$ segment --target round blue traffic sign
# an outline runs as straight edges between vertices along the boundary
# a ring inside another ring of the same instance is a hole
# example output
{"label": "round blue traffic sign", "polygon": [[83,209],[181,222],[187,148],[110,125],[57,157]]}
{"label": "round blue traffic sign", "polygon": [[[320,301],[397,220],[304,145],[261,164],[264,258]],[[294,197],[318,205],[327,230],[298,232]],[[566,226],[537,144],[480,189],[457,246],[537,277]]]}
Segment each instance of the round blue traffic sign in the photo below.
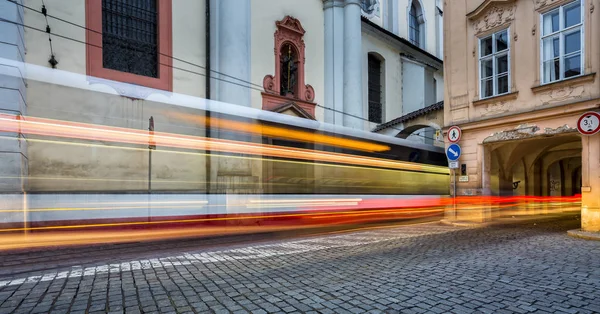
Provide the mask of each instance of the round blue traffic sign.
{"label": "round blue traffic sign", "polygon": [[447,149],[446,154],[448,159],[452,161],[454,161],[458,160],[461,154],[461,149],[459,145],[457,144],[451,144]]}

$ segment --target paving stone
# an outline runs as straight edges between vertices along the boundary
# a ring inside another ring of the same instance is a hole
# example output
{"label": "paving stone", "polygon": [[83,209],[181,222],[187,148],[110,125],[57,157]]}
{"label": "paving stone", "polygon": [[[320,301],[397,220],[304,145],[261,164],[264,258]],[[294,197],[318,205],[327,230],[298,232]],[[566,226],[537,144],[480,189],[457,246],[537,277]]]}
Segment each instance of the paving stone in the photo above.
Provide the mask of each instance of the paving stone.
{"label": "paving stone", "polygon": [[[93,257],[110,259],[108,264],[99,263],[74,249],[57,249],[51,252],[40,251],[11,254],[11,261],[0,255],[0,281],[26,279],[31,276],[41,276],[31,283],[0,286],[0,313],[25,312],[39,313],[94,312],[144,313],[149,312],[284,313],[305,312],[336,313],[527,313],[531,312],[600,313],[600,302],[596,295],[600,288],[600,271],[596,260],[600,250],[597,242],[583,241],[568,237],[565,231],[578,228],[579,220],[568,218],[539,220],[536,224],[524,223],[483,228],[460,228],[431,224],[413,225],[234,246],[218,245],[207,248],[196,242],[180,249],[176,244],[150,244],[151,250],[139,244],[118,245],[88,252]],[[94,269],[90,275],[56,278],[59,272],[70,273],[77,269]],[[25,269],[15,260],[29,261],[28,267],[41,270],[36,272]],[[55,274],[45,281],[38,279],[50,273]],[[121,264],[114,273],[110,264]],[[39,260],[40,266],[30,264],[31,260]]]}

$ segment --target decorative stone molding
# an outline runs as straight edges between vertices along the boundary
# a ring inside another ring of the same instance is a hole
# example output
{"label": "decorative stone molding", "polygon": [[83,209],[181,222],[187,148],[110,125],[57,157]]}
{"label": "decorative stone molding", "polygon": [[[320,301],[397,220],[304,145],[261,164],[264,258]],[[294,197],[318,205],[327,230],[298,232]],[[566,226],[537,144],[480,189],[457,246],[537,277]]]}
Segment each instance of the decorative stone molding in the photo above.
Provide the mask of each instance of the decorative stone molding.
{"label": "decorative stone molding", "polygon": [[315,120],[315,104],[311,102],[303,101],[296,99],[291,99],[287,97],[275,94],[263,92],[262,94],[263,102],[262,106],[263,110],[267,110],[280,113],[288,109],[297,112],[297,116],[304,118]]}
{"label": "decorative stone molding", "polygon": [[578,85],[580,86],[574,86],[565,86],[561,88],[551,90],[547,92],[540,95],[540,100],[541,98],[543,104],[549,104],[563,101],[569,99],[573,99],[575,100],[581,98],[584,91],[584,86]]}
{"label": "decorative stone molding", "polygon": [[167,91],[156,89],[150,88],[143,86],[132,84],[111,80],[89,76],[88,75],[87,80],[90,85],[96,85],[96,84],[108,86],[115,90],[118,95],[132,99],[139,99],[143,100],[147,99],[150,95],[155,94],[160,94],[164,95],[168,97],[172,94]]}
{"label": "decorative stone molding", "polygon": [[526,124],[522,124],[512,129],[494,133],[488,137],[483,140],[483,144],[498,142],[507,141],[528,139],[536,137],[545,137],[559,134],[572,133],[577,132],[576,128],[569,127],[568,125],[564,125],[554,129],[550,128],[545,128],[543,132],[539,132],[540,128],[536,125]]}
{"label": "decorative stone molding", "polygon": [[516,99],[518,96],[518,91],[516,91],[510,93],[491,97],[479,100],[474,100],[473,102],[473,106],[485,105],[487,104],[488,105],[494,103],[505,102],[507,101]]}
{"label": "decorative stone molding", "polygon": [[496,27],[504,24],[514,20],[514,14],[516,7],[515,5],[505,5],[501,6],[494,6],[489,9],[482,17],[474,21],[473,25],[475,29],[476,35],[490,30]]}
{"label": "decorative stone molding", "polygon": [[467,14],[467,18],[472,22],[476,35],[490,30],[496,27],[514,20],[514,16],[516,8],[515,1],[517,0],[486,0],[473,11]]}
{"label": "decorative stone molding", "polygon": [[[312,109],[307,111],[314,115],[314,108],[316,104],[312,103],[315,98],[315,93],[314,88],[310,85],[305,83],[305,44],[303,38],[305,31],[298,19],[287,15],[284,19],[275,23],[277,28],[274,37],[275,42],[274,46],[275,66],[275,71],[274,75],[266,75],[263,80],[263,87],[265,91],[263,94],[263,109],[267,110],[267,107],[273,108],[273,101],[279,101],[279,105],[292,101],[304,103],[312,105]],[[281,96],[281,90],[280,81],[282,76],[281,61],[281,54],[282,48],[287,44],[292,46],[297,57],[297,88],[294,95]]]}
{"label": "decorative stone molding", "polygon": [[555,90],[560,90],[566,87],[575,87],[580,84],[583,85],[586,83],[590,83],[594,81],[596,73],[592,73],[583,75],[562,80],[550,83],[532,87],[531,89],[533,93],[540,93]]}
{"label": "decorative stone molding", "polygon": [[534,0],[535,5],[535,9],[538,10],[540,9],[548,6],[561,1],[562,0]]}

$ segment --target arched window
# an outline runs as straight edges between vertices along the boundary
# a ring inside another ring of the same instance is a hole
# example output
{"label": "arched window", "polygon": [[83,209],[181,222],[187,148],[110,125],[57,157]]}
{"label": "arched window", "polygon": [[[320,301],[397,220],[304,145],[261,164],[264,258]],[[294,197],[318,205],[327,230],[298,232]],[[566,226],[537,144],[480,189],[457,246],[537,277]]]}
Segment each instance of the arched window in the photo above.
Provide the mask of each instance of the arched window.
{"label": "arched window", "polygon": [[423,11],[420,4],[419,4],[418,0],[413,0],[410,7],[409,16],[409,38],[410,42],[419,47],[424,49],[424,22]]}
{"label": "arched window", "polygon": [[382,85],[382,60],[373,54],[369,53],[368,56],[368,121],[376,123],[381,123],[383,122]]}

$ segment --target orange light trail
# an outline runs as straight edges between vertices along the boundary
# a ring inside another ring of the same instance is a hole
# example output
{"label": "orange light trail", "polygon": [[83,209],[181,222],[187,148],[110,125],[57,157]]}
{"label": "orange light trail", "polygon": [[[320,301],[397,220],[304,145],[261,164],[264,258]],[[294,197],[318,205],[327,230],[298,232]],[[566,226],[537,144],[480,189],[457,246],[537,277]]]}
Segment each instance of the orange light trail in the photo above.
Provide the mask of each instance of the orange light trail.
{"label": "orange light trail", "polygon": [[[74,225],[56,226],[34,227],[29,227],[26,229],[32,231],[39,230],[50,230],[73,229],[79,229],[103,227],[113,227],[124,226],[147,225],[185,223],[203,222],[218,221],[239,220],[258,219],[281,218],[306,217],[310,218],[322,215],[328,215],[329,217],[333,217],[346,214],[356,214],[356,211],[335,211],[331,212],[309,213],[282,214],[266,215],[252,215],[248,216],[240,215],[234,215],[230,217],[220,217],[208,218],[173,220],[149,221],[126,222],[112,223],[86,224]],[[378,213],[382,210],[376,209],[369,209],[359,212],[363,214],[371,214]],[[25,228],[9,228],[5,229],[0,229],[0,232],[6,232],[23,231]],[[408,213],[411,209],[404,209],[401,211]]]}
{"label": "orange light trail", "polygon": [[380,152],[389,150],[390,146],[362,141],[347,139],[321,134],[317,134],[309,132],[293,130],[280,127],[257,124],[221,119],[212,117],[208,118],[186,114],[169,112],[165,115],[191,122],[200,123],[208,126],[232,130],[234,131],[272,137],[287,139],[298,140],[304,142],[317,143],[369,152]]}
{"label": "orange light trail", "polygon": [[378,167],[402,170],[425,171],[444,174],[448,174],[449,170],[445,167],[425,165],[367,157],[360,157],[346,154],[327,152],[317,152],[312,150],[269,145],[200,137],[161,132],[155,132],[151,134],[147,131],[56,120],[0,114],[0,131],[78,139],[114,142],[143,145],[153,144],[159,146],[173,147],[186,149],[207,150],[222,152],[256,155],[316,161]]}

